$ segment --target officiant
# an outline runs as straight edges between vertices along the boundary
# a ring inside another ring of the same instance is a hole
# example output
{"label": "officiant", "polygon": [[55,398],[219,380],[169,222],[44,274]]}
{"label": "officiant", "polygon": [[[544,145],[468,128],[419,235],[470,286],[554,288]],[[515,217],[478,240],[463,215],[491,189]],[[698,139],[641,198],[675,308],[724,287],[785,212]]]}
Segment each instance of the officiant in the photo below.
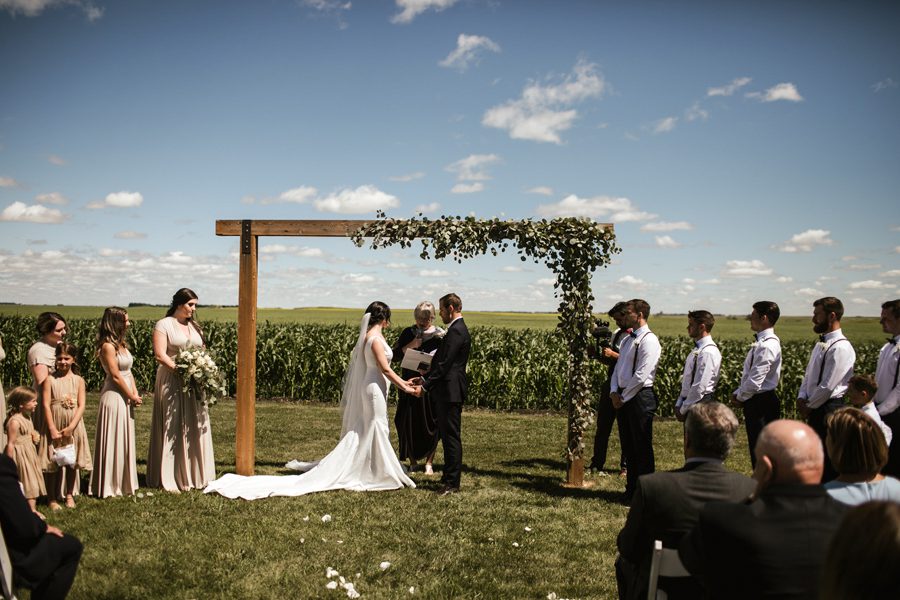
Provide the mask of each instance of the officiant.
{"label": "officiant", "polygon": [[[418,461],[425,460],[425,474],[433,474],[432,462],[439,437],[438,429],[429,398],[425,394],[421,398],[407,394],[398,389],[398,403],[394,422],[399,438],[399,461],[409,460],[411,470],[417,467]],[[405,354],[409,349],[432,354],[437,350],[445,331],[433,324],[436,313],[434,305],[427,300],[418,304],[414,310],[415,323],[402,331],[393,349],[393,362],[402,363]],[[418,371],[402,368],[402,377],[406,380],[421,375]]]}

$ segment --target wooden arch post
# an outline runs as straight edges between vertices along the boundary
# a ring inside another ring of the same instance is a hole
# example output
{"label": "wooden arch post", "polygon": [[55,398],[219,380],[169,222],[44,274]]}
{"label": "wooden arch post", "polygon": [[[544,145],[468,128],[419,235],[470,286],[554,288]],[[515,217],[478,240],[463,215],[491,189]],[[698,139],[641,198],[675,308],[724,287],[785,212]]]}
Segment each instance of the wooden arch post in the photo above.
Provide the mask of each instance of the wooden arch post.
{"label": "wooden arch post", "polygon": [[237,412],[236,419],[235,460],[237,473],[241,475],[253,475],[255,468],[255,414],[258,264],[258,237],[266,236],[349,237],[352,233],[371,222],[366,220],[216,220],[216,236],[240,236],[238,316],[237,383],[236,396]]}

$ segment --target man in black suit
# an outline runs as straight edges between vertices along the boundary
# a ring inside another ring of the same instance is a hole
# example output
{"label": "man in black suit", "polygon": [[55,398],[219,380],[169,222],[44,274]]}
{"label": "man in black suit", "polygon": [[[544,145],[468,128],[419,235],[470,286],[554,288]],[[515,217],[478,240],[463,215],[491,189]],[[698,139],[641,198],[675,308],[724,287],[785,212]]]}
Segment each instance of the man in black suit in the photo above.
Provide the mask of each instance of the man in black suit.
{"label": "man in black suit", "polygon": [[75,577],[83,547],[79,540],[47,524],[31,510],[21,490],[15,463],[5,454],[0,454],[0,524],[12,564],[15,578],[19,584],[32,590],[31,597],[36,600],[64,599]]}
{"label": "man in black suit", "polygon": [[[754,491],[755,483],[753,479],[724,468],[723,463],[733,447],[739,424],[733,412],[723,404],[714,401],[693,405],[687,413],[684,430],[684,447],[685,465],[678,470],[644,475],[639,478],[627,520],[617,539],[619,557],[615,563],[620,600],[646,598],[651,554],[654,540],[661,540],[666,548],[677,548],[681,538],[696,525],[701,507],[712,500],[736,502],[745,499]],[[667,591],[669,599],[699,597],[703,592],[694,578],[680,579],[660,578],[659,588]]]}
{"label": "man in black suit", "polygon": [[426,390],[431,398],[444,450],[444,467],[441,481],[443,485],[437,492],[443,495],[459,492],[462,463],[461,420],[462,406],[467,397],[467,382],[466,369],[471,343],[470,336],[462,316],[462,301],[456,294],[451,293],[442,297],[439,302],[439,313],[444,323],[448,325],[447,332],[432,361],[429,371],[421,378],[413,378],[410,383],[421,383],[419,394]]}
{"label": "man in black suit", "polygon": [[829,542],[849,507],[831,498],[820,482],[824,467],[824,454],[818,434],[806,424],[791,420],[777,420],[767,425],[762,431],[756,445],[757,465],[753,475],[758,484],[753,499],[744,503],[711,502],[701,510],[698,524],[679,544],[679,554],[686,569],[702,582],[708,597],[736,599],[785,598],[816,598]]}

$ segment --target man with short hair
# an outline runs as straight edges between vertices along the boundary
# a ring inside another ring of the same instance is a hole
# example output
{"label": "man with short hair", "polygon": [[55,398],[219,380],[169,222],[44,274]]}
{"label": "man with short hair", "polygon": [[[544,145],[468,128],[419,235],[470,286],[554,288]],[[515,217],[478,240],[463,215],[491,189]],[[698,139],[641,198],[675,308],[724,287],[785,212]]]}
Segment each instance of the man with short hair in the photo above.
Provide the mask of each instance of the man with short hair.
{"label": "man with short hair", "polygon": [[[813,348],[799,391],[797,403],[798,412],[816,432],[824,445],[827,433],[826,421],[828,414],[843,406],[849,380],[852,376],[856,356],[855,351],[848,339],[843,334],[841,328],[841,320],[844,310],[842,302],[834,297],[823,297],[814,302],[813,326],[815,333],[820,334],[818,343]],[[826,455],[822,482],[833,480],[837,474]]]}
{"label": "man with short hair", "polygon": [[820,439],[810,427],[800,421],[778,420],[767,425],[760,434],[756,446],[757,466],[754,472],[757,488],[752,499],[744,503],[710,502],[701,509],[698,524],[679,543],[679,556],[686,569],[701,581],[707,597],[735,599],[786,598],[816,598],[828,545],[844,514],[849,507],[833,499],[819,482],[822,476],[824,453]]}
{"label": "man with short hair", "polygon": [[655,460],[652,439],[652,428],[654,413],[659,403],[652,387],[662,348],[657,337],[650,329],[647,323],[651,307],[644,299],[632,299],[626,303],[621,319],[623,325],[632,330],[622,343],[617,363],[613,372],[611,400],[622,423],[622,446],[628,462],[624,500],[629,503],[634,493],[638,476],[655,472]]}
{"label": "man with short hair", "polygon": [[[606,462],[609,440],[613,424],[616,420],[616,410],[613,406],[610,398],[611,386],[611,377],[619,356],[619,351],[622,339],[629,333],[620,323],[625,302],[617,302],[608,312],[609,318],[615,321],[618,328],[613,333],[608,345],[599,350],[597,358],[607,367],[608,376],[601,387],[597,413],[597,420],[592,459],[588,469],[602,473]],[[627,460],[622,450],[619,463],[621,473],[626,470]],[[619,428],[619,437],[621,442],[622,436],[620,423]]]}
{"label": "man with short hair", "polygon": [[[620,556],[616,562],[616,571],[620,600],[646,597],[652,547],[655,540],[660,540],[666,548],[677,548],[679,541],[696,524],[700,510],[705,503],[713,500],[737,502],[747,498],[754,490],[756,483],[750,478],[726,469],[723,463],[732,449],[739,424],[733,412],[724,404],[713,401],[695,405],[687,414],[683,436],[685,463],[683,467],[674,471],[658,472],[640,477],[626,522],[617,539]],[[660,588],[666,591],[670,599],[700,597],[699,582],[692,579],[660,579]]]}
{"label": "man with short hair", "polygon": [[[880,321],[884,332],[892,335],[880,350],[876,371],[876,381],[878,388],[873,400],[884,423],[895,432],[900,433],[900,387],[897,382],[900,377],[900,298],[882,303],[882,308]],[[884,474],[900,478],[900,441],[894,440],[889,446],[889,456],[887,465],[883,469]],[[900,436],[895,436],[899,440]]]}
{"label": "man with short hair", "polygon": [[771,301],[759,301],[753,304],[752,311],[748,317],[751,329],[756,333],[743,365],[739,388],[732,394],[732,407],[743,409],[752,467],[756,466],[755,446],[760,432],[769,423],[779,419],[781,415],[780,401],[776,393],[781,373],[782,357],[780,340],[775,333],[774,327],[780,317],[780,310],[777,304]]}
{"label": "man with short hair", "polygon": [[676,403],[675,413],[678,420],[684,422],[688,411],[698,403],[713,400],[719,377],[722,357],[710,333],[715,323],[715,317],[707,310],[698,310],[688,312],[688,334],[694,341],[694,347],[685,360],[680,396]]}

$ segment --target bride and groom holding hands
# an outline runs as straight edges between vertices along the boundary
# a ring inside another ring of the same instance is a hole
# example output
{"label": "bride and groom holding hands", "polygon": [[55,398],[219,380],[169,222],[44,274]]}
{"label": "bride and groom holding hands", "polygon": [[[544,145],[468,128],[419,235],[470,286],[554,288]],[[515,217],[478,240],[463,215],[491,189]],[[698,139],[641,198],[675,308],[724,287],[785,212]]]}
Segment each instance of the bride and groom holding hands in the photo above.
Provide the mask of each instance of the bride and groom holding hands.
{"label": "bride and groom holding hands", "polygon": [[382,332],[390,326],[391,310],[385,303],[376,301],[369,305],[360,323],[359,335],[344,377],[341,402],[343,414],[340,441],[330,453],[318,461],[310,463],[291,462],[289,466],[306,472],[291,476],[243,476],[227,474],[209,484],[204,491],[217,493],[230,498],[256,499],[272,496],[295,496],[327,490],[380,491],[416,486],[404,470],[390,443],[386,401],[391,382],[406,393],[421,397],[426,391],[431,399],[444,450],[444,467],[439,494],[446,495],[459,491],[462,462],[461,409],[467,395],[466,368],[471,342],[462,314],[462,303],[458,295],[450,293],[439,300],[439,313],[447,331],[431,362],[430,370],[405,382],[390,366],[393,353]]}

